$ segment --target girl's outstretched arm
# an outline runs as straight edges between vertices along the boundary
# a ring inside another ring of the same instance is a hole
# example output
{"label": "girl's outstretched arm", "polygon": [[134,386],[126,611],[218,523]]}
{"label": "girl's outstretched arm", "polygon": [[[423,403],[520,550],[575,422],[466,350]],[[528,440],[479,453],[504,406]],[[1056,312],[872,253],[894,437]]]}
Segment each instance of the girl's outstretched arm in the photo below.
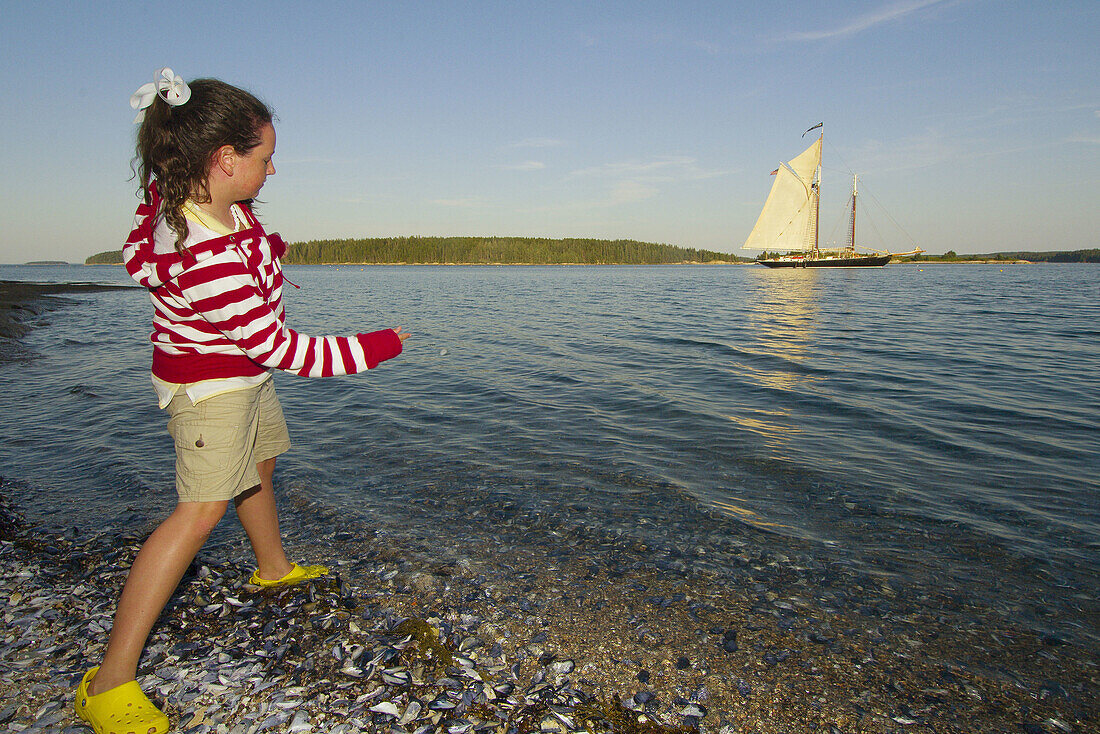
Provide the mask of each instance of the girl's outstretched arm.
{"label": "girl's outstretched arm", "polygon": [[193,327],[215,331],[213,336],[232,343],[258,364],[304,376],[315,377],[352,374],[366,370],[401,353],[403,341],[409,336],[399,329],[387,329],[350,336],[308,336],[285,326],[279,293],[266,295],[247,265],[234,251],[230,250],[199,263],[182,273],[171,286],[201,319]]}

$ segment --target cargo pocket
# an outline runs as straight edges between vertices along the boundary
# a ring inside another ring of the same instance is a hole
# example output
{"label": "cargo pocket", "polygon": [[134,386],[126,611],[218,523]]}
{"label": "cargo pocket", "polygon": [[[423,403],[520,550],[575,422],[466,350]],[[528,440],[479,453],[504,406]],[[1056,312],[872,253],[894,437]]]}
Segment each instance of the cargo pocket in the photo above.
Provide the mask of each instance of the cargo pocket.
{"label": "cargo pocket", "polygon": [[215,477],[228,469],[234,454],[232,447],[235,436],[235,431],[204,420],[182,420],[178,422],[170,422],[169,429],[175,443],[177,474],[198,479]]}

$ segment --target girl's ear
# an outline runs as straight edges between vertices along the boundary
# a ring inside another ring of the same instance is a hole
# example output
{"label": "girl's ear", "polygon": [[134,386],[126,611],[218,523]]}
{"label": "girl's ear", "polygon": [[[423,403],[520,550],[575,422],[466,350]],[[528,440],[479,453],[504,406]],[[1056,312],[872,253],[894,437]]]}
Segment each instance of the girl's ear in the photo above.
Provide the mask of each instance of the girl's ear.
{"label": "girl's ear", "polygon": [[232,177],[236,159],[236,152],[232,145],[225,145],[216,150],[213,159],[213,165],[221,170],[224,175],[228,177]]}

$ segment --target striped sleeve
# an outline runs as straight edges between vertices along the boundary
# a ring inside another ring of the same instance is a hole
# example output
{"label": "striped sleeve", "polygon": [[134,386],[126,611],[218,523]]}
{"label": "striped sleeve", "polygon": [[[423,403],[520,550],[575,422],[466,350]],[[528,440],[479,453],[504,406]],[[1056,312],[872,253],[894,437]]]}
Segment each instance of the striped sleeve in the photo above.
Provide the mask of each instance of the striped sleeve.
{"label": "striped sleeve", "polygon": [[198,263],[179,276],[176,282],[182,296],[196,313],[255,362],[264,366],[308,377],[319,377],[352,374],[366,370],[401,353],[401,341],[392,329],[347,336],[314,337],[299,333],[285,326],[280,300],[271,303],[265,296],[263,289],[243,261],[231,250]]}

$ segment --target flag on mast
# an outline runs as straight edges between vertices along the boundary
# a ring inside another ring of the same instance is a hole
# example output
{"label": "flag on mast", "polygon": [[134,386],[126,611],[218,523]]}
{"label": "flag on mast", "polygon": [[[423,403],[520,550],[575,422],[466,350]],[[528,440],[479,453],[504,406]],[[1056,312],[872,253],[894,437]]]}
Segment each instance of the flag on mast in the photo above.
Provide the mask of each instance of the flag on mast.
{"label": "flag on mast", "polygon": [[814,126],[813,126],[804,132],[802,138],[806,134],[815,129],[822,128],[823,126],[823,122],[821,122]]}

